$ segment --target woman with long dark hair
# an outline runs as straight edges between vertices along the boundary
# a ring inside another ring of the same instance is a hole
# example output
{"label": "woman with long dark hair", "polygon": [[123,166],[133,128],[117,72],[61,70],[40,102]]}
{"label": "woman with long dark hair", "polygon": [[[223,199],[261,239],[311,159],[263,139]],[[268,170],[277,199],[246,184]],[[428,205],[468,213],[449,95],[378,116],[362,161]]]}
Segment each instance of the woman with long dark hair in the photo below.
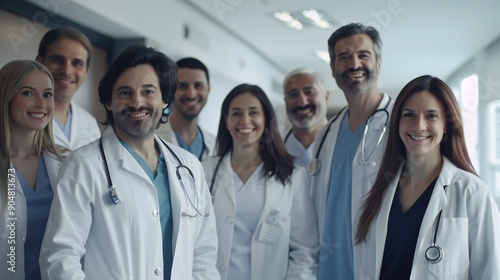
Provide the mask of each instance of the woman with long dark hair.
{"label": "woman with long dark hair", "polygon": [[363,260],[360,279],[500,279],[500,217],[497,206],[485,183],[480,179],[473,168],[467,152],[459,107],[451,89],[440,79],[430,76],[421,76],[411,81],[404,87],[396,100],[391,118],[387,146],[377,178],[365,202],[357,229],[356,239],[359,246],[363,246]]}
{"label": "woman with long dark hair", "polygon": [[203,162],[207,182],[212,194],[219,241],[217,267],[223,279],[315,279],[317,262],[318,242],[317,225],[304,169],[294,167],[293,157],[287,152],[278,130],[274,109],[263,90],[256,85],[242,84],[232,89],[223,103],[217,139],[218,156]]}

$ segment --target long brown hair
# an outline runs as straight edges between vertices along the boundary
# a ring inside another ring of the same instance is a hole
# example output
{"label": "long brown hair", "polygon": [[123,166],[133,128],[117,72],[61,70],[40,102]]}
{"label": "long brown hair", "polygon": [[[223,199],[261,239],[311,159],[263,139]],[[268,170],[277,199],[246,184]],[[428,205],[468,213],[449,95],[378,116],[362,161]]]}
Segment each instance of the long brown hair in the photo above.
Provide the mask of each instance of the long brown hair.
{"label": "long brown hair", "polygon": [[473,167],[468,154],[465,142],[463,127],[458,103],[452,91],[443,81],[436,77],[425,75],[414,79],[407,84],[401,91],[396,100],[390,120],[387,146],[374,184],[370,191],[364,204],[363,209],[357,229],[356,236],[356,243],[366,242],[366,238],[371,224],[380,211],[385,192],[389,184],[394,180],[400,166],[406,162],[407,155],[405,146],[399,135],[399,124],[402,113],[402,109],[407,100],[414,94],[423,91],[427,91],[436,97],[443,105],[445,112],[446,130],[440,145],[440,149],[441,155],[446,157],[456,166],[461,169],[477,175]]}
{"label": "long brown hair", "polygon": [[266,175],[269,177],[275,176],[284,184],[290,181],[290,177],[294,169],[293,156],[288,153],[278,130],[276,115],[271,103],[264,91],[259,87],[255,85],[245,84],[240,84],[230,91],[224,100],[222,106],[217,138],[217,153],[221,158],[233,148],[233,140],[228,130],[227,125],[225,120],[229,113],[230,102],[236,97],[245,93],[249,93],[256,97],[261,102],[265,117],[265,130],[260,140],[260,145],[259,152],[264,164],[262,171],[262,176]]}

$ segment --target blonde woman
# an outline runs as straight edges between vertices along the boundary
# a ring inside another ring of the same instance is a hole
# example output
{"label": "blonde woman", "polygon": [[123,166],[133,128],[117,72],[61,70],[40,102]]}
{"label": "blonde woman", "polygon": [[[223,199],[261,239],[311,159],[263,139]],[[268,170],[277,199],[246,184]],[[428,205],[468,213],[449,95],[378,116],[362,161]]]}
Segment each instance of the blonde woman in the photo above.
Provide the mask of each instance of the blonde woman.
{"label": "blonde woman", "polygon": [[2,138],[0,145],[0,214],[0,279],[41,279],[38,261],[42,241],[53,195],[52,188],[56,183],[56,178],[61,157],[54,143],[52,131],[52,122],[54,106],[53,90],[54,86],[54,81],[49,71],[40,63],[28,60],[17,60],[8,63],[0,69],[0,105],[2,117],[0,124],[0,134]]}

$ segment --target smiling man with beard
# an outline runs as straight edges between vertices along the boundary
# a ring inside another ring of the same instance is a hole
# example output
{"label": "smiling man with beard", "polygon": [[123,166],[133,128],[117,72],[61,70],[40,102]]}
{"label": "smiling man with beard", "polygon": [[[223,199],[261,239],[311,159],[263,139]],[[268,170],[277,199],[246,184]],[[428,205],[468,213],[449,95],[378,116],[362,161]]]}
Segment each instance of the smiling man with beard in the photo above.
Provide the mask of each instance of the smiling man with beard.
{"label": "smiling man with beard", "polygon": [[172,101],[176,86],[176,65],[170,58],[153,48],[137,45],[125,49],[110,66],[98,85],[99,99],[106,109],[107,127],[101,139],[77,150],[69,156],[62,166],[58,185],[54,191],[54,197],[40,256],[40,263],[43,279],[220,279],[215,264],[218,244],[212,205],[200,162],[190,153],[178,147],[169,144],[154,135],[154,130],[167,121],[168,114],[164,111]]}
{"label": "smiling man with beard", "polygon": [[288,118],[292,125],[292,129],[287,134],[284,139],[287,150],[296,158],[295,163],[299,166],[306,168],[313,155],[313,142],[317,133],[321,127],[327,123],[327,110],[329,94],[324,85],[323,81],[316,71],[306,68],[299,68],[290,72],[285,78],[283,83],[284,99]]}
{"label": "smiling man with beard", "polygon": [[332,279],[356,279],[357,267],[360,263],[360,255],[359,248],[353,246],[355,227],[363,200],[373,185],[386,144],[387,134],[385,130],[394,103],[386,93],[382,93],[377,86],[382,60],[382,43],[378,31],[371,27],[366,27],[362,24],[352,23],[337,29],[328,40],[332,74],[345,97],[348,105],[318,132],[315,142],[314,158],[308,167],[309,171],[314,174],[312,190],[318,222],[321,246],[317,280]]}
{"label": "smiling man with beard", "polygon": [[205,105],[210,91],[209,73],[207,68],[202,62],[195,58],[189,57],[179,60],[176,62],[178,69],[177,73],[178,77],[178,84],[175,96],[175,100],[172,105],[173,110],[169,118],[169,122],[158,129],[157,134],[160,137],[172,143],[181,147],[195,155],[200,161],[207,158],[213,154],[215,146],[215,137],[198,126],[198,116]]}

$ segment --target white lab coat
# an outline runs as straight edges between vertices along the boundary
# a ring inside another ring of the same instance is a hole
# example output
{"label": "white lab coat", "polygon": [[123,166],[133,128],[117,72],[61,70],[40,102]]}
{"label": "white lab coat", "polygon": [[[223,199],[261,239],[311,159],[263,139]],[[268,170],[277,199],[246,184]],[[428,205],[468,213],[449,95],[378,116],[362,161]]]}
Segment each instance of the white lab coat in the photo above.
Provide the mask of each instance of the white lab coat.
{"label": "white lab coat", "polygon": [[55,143],[59,145],[63,146],[71,150],[75,150],[97,139],[101,136],[101,132],[97,122],[95,118],[89,113],[81,107],[75,103],[71,102],[72,115],[71,122],[71,139],[69,142],[61,129],[54,118],[53,123],[53,130]]}
{"label": "white lab coat", "polygon": [[[200,127],[198,128],[201,130],[204,141],[204,146],[202,156],[200,160],[201,162],[209,157],[214,155],[214,151],[216,142],[216,137],[211,134]],[[172,127],[170,122],[166,122],[168,123],[163,124],[156,130],[155,134],[159,137],[177,146],[179,146],[175,133]]]}
{"label": "white lab coat", "polygon": [[[0,223],[0,279],[25,280],[24,252],[24,245],[26,240],[27,230],[27,210],[26,199],[22,187],[19,182],[19,179],[16,174],[15,181],[15,216],[10,216],[9,211],[5,210],[4,214]],[[57,181],[57,176],[61,160],[55,155],[47,152],[43,152],[44,159],[51,186],[55,188]],[[15,261],[11,264],[15,264],[15,274],[7,269],[12,266],[6,261],[9,261],[11,257],[6,255],[10,253],[10,247],[15,246]],[[15,222],[15,240],[14,238],[15,243],[9,242],[10,228],[6,226],[11,224],[11,222]],[[4,201],[0,200],[0,209],[4,209]],[[18,218],[15,220],[6,220],[9,218]]]}
{"label": "white lab coat", "polygon": [[[74,152],[64,161],[59,182],[54,192],[54,198],[40,257],[40,262],[43,279],[122,279],[163,279],[163,264],[162,239],[157,192],[156,188],[139,164],[119,141],[114,132],[113,128],[109,126],[104,132],[102,141],[113,185],[116,189],[120,202],[115,206],[110,197],[105,165],[99,146],[98,140]],[[187,176],[188,172],[186,168],[178,169],[183,179],[185,190],[176,176],[176,168],[180,163],[159,139],[154,137],[165,158],[170,188],[173,223],[173,249],[174,255],[171,275],[171,279],[221,279],[215,267],[217,251],[217,238],[213,211],[201,164],[192,154],[172,145],[171,147],[182,163],[190,169],[194,176],[194,190]],[[197,216],[193,218],[185,214],[193,215],[196,213],[185,192],[202,213],[209,213],[208,217]]]}
{"label": "white lab coat", "polygon": [[[444,163],[423,218],[415,250],[410,280],[433,279],[451,279],[456,280],[465,279],[480,279],[487,280],[500,279],[500,217],[496,204],[485,183],[475,175],[457,168],[447,158],[443,157]],[[362,248],[362,264],[359,269],[363,274],[356,279],[370,280],[379,279],[387,233],[388,218],[401,172],[402,167],[386,191],[381,209],[378,215],[372,223],[367,238],[367,242],[357,246]],[[431,244],[434,238],[439,212],[442,208],[442,213],[435,244],[443,249],[443,259],[435,265],[425,261],[425,251]],[[445,191],[443,186],[447,186]]]}
{"label": "white lab coat", "polygon": [[[265,188],[265,203],[259,219],[256,231],[253,235],[251,246],[251,280],[270,279],[274,280],[285,279],[316,279],[317,261],[319,249],[318,242],[317,224],[311,199],[308,190],[306,174],[304,168],[295,168],[290,182],[284,186],[279,180],[274,178],[268,179]],[[223,159],[218,169],[212,191],[213,202],[217,225],[217,231],[220,242],[218,251],[217,266],[223,280],[227,280],[227,274],[234,230],[234,221],[236,214],[236,202],[229,152]],[[204,168],[207,182],[210,186],[219,157],[213,157],[202,163]],[[268,220],[274,220],[271,211],[279,210],[276,220],[279,229],[274,228]],[[270,238],[274,231],[279,233]]]}
{"label": "white lab coat", "polygon": [[[354,238],[356,221],[360,213],[364,198],[371,188],[375,180],[382,157],[386,146],[388,131],[386,131],[380,143],[375,150],[374,148],[382,132],[385,122],[389,123],[388,117],[390,117],[394,103],[385,92],[381,101],[377,109],[386,109],[389,114],[389,116],[383,112],[378,112],[371,117],[369,128],[366,135],[365,150],[365,157],[367,157],[374,150],[373,154],[370,157],[368,161],[377,163],[375,165],[363,164],[359,163],[363,161],[361,152],[362,148],[361,140],[352,163],[352,187],[351,220],[353,225],[352,232],[352,244],[355,244]],[[324,126],[320,130],[315,139],[313,156],[316,156],[320,144],[324,137],[326,131],[329,130],[318,157],[321,162],[321,169],[319,174],[312,177],[312,190],[316,214],[318,219],[320,242],[321,246],[331,246],[328,241],[328,238],[323,237],[323,229],[327,196],[330,184],[330,177],[331,165],[341,121],[347,113],[348,109],[347,107],[332,124],[333,118]],[[356,247],[354,245],[353,258],[355,270],[360,260]]]}

